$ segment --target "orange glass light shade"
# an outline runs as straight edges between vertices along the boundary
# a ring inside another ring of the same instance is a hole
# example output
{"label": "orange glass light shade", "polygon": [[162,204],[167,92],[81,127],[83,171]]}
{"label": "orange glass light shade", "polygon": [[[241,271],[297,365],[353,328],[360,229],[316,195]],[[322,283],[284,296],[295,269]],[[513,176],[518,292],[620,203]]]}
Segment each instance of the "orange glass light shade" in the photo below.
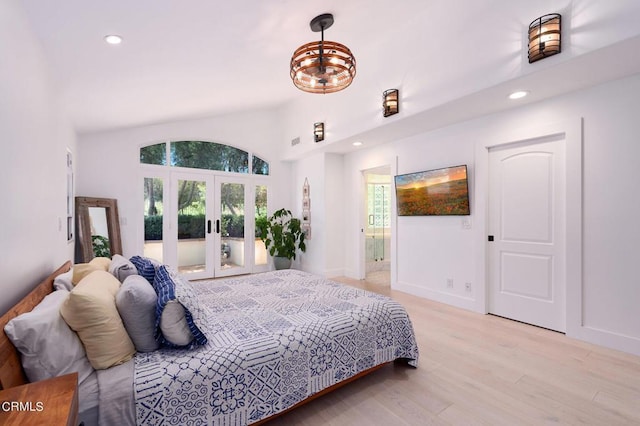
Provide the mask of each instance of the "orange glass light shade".
{"label": "orange glass light shade", "polygon": [[549,56],[557,54],[561,52],[561,14],[547,14],[535,20],[530,24],[528,34],[529,43],[528,44],[528,54],[529,64]]}
{"label": "orange glass light shade", "polygon": [[398,89],[388,89],[383,94],[383,112],[384,118],[395,114],[399,112],[399,93]]}
{"label": "orange glass light shade", "polygon": [[330,27],[333,23],[333,16],[329,14],[324,14],[314,18],[309,25],[313,31],[322,33],[321,40],[304,44],[294,51],[290,64],[290,76],[295,86],[301,90],[311,93],[333,93],[344,89],[351,84],[356,74],[356,60],[349,48],[342,44],[336,42],[324,40],[324,30]]}

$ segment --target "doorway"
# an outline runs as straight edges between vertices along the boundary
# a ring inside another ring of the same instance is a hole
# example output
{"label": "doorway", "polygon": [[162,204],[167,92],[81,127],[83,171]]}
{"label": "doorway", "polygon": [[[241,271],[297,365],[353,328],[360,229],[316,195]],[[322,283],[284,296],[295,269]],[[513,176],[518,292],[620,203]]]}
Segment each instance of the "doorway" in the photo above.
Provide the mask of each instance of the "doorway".
{"label": "doorway", "polygon": [[365,258],[365,280],[372,284],[386,287],[390,287],[391,252],[390,254],[391,240],[391,175],[389,165],[363,171],[365,186],[364,194],[365,214],[364,222]]}
{"label": "doorway", "polygon": [[[171,172],[167,178],[145,178],[145,232],[144,255],[170,265],[189,279],[212,278],[256,272],[268,269],[266,250],[262,241],[255,237],[255,221],[267,215],[267,184],[254,179],[201,172]],[[147,212],[156,212],[153,216]]]}
{"label": "doorway", "polygon": [[168,241],[173,259],[178,271],[192,279],[234,275],[251,272],[246,260],[251,258],[249,232],[245,208],[249,203],[247,180],[235,177],[213,176],[209,174],[193,173],[173,173],[171,177],[171,197],[173,208],[169,217],[171,233]]}

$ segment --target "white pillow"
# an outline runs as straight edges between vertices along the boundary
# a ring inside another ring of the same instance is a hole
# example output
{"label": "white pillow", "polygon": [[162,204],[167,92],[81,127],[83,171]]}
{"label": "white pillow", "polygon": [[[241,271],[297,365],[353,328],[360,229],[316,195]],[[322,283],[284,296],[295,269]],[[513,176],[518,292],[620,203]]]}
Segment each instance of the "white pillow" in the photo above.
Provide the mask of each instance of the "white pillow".
{"label": "white pillow", "polygon": [[73,269],[70,269],[69,271],[59,275],[54,278],[53,286],[55,290],[64,290],[71,291],[74,286],[72,281],[73,275]]}
{"label": "white pillow", "polygon": [[23,368],[29,381],[34,382],[73,372],[78,372],[79,382],[83,382],[94,370],[90,364],[82,344],[75,332],[71,330],[60,314],[60,307],[70,294],[67,290],[58,290],[46,296],[31,312],[22,314],[8,322],[4,329],[7,335],[21,355]]}

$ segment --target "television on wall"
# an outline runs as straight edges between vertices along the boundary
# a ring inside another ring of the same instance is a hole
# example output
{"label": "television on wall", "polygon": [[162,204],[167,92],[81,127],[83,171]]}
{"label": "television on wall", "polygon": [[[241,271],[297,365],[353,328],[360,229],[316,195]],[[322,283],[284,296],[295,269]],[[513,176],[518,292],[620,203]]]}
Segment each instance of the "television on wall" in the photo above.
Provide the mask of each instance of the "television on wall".
{"label": "television on wall", "polygon": [[430,216],[453,215],[470,215],[470,209],[468,188],[467,165],[456,166],[411,173],[395,176],[397,211],[398,216]]}

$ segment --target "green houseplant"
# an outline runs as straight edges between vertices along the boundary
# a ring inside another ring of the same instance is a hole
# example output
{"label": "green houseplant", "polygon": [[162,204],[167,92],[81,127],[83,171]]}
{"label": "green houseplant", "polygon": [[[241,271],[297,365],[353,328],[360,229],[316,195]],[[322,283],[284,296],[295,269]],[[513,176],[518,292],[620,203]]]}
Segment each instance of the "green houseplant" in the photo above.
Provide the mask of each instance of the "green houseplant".
{"label": "green houseplant", "polygon": [[283,208],[273,213],[268,219],[257,222],[257,234],[265,244],[266,249],[274,259],[274,264],[277,269],[285,269],[290,267],[292,258],[295,261],[297,249],[305,253],[306,248],[305,241],[305,235],[301,228],[301,223],[299,219],[293,217],[291,211]]}

